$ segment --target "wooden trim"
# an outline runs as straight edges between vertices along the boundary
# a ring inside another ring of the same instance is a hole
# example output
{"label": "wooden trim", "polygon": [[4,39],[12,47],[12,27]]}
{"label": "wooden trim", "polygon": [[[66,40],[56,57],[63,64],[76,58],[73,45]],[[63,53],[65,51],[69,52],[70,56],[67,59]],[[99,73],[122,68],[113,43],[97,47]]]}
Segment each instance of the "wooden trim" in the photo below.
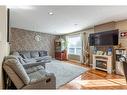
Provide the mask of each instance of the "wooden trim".
{"label": "wooden trim", "polygon": [[10,30],[10,9],[7,9],[7,42],[11,41],[10,40],[10,32],[9,34]]}

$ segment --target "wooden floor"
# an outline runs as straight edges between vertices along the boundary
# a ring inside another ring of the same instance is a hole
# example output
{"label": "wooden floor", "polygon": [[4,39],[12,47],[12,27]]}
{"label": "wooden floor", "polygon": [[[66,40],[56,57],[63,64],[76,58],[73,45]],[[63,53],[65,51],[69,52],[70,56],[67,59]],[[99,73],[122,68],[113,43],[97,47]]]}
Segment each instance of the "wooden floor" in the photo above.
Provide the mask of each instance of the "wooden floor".
{"label": "wooden floor", "polygon": [[[84,90],[82,89],[90,90],[88,89],[98,90],[102,89],[102,90],[121,89],[121,90],[123,89],[127,89],[126,81],[125,80],[123,76],[121,76],[114,74],[108,74],[105,72],[97,70],[94,70],[89,67],[84,65],[80,65],[81,66],[87,68],[88,68],[90,69],[86,72],[82,74],[78,77],[70,82],[66,84],[60,88],[59,88],[60,90],[64,89],[67,90],[71,89],[73,90],[80,89]],[[68,62],[71,64],[79,65],[79,64],[80,63]]]}

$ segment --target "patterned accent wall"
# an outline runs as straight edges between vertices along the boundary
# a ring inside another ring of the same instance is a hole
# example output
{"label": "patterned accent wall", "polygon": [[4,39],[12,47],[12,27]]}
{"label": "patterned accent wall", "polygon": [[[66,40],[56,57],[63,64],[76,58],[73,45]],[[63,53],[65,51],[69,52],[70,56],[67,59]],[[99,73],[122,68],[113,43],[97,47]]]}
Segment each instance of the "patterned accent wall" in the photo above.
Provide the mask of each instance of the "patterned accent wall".
{"label": "patterned accent wall", "polygon": [[[54,49],[55,51],[54,47],[55,49],[54,45],[54,41],[58,36],[53,35],[44,33],[36,32],[22,29],[16,28],[11,28],[10,39],[10,48],[11,52],[14,51],[25,51],[40,50],[47,50],[50,56],[54,57]],[[35,35],[39,35],[40,37],[40,41],[36,41],[35,39]]]}

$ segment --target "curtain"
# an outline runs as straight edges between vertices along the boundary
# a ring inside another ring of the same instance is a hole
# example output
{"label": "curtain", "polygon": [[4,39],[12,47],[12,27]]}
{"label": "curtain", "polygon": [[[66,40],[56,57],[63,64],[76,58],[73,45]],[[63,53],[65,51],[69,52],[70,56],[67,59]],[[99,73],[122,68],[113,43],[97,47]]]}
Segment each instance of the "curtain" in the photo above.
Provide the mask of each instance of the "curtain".
{"label": "curtain", "polygon": [[66,45],[67,57],[67,61],[68,59],[68,48],[67,50],[68,46],[68,36],[65,36]]}
{"label": "curtain", "polygon": [[84,61],[85,59],[84,64],[89,64],[89,55],[90,57],[89,53],[90,51],[88,41],[89,40],[88,35],[87,33],[84,33]]}
{"label": "curtain", "polygon": [[84,63],[85,59],[84,61],[84,49],[85,51],[84,44],[84,40],[85,38],[84,33],[80,33],[82,46],[81,51],[80,59],[80,63]]}

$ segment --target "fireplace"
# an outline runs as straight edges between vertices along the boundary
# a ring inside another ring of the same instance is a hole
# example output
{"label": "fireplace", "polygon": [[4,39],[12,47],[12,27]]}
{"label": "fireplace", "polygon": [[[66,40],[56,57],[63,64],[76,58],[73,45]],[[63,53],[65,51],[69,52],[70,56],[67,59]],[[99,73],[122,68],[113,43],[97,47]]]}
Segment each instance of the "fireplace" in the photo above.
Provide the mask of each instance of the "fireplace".
{"label": "fireplace", "polygon": [[106,71],[107,67],[107,61],[96,60],[96,67],[98,68],[105,69]]}
{"label": "fireplace", "polygon": [[112,56],[110,55],[93,55],[93,69],[97,69],[101,70],[106,71],[111,74],[112,72]]}

